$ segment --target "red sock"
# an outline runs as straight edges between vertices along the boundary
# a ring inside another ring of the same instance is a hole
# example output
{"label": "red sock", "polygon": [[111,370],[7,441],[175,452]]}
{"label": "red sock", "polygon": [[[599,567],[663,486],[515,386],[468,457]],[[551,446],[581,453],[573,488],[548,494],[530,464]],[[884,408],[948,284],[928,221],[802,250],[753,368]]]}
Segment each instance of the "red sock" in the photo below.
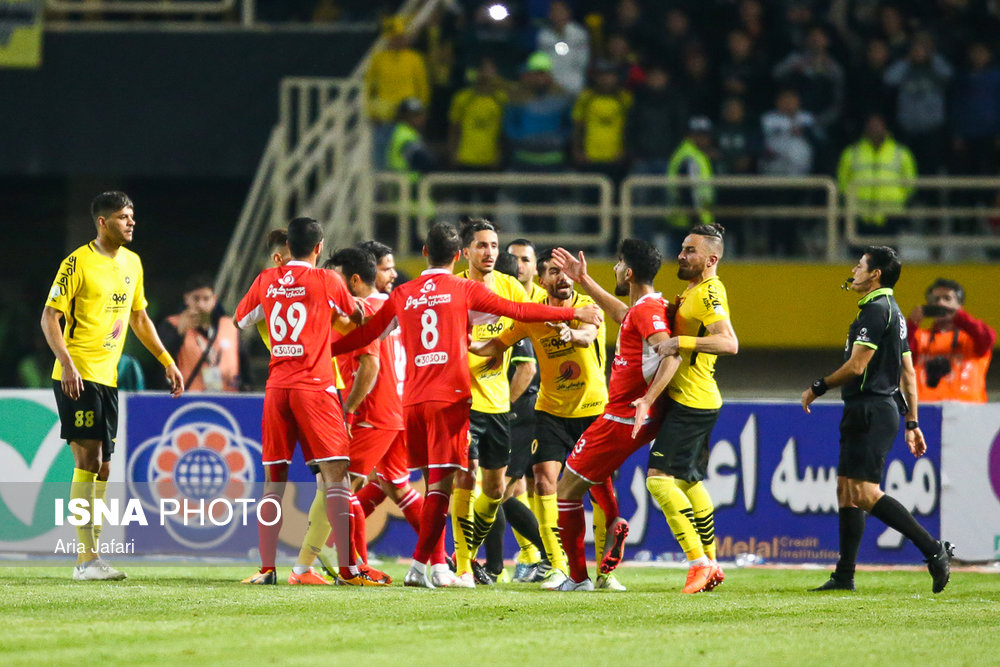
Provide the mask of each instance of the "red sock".
{"label": "red sock", "polygon": [[377,481],[368,483],[364,486],[355,494],[363,509],[365,516],[369,516],[376,508],[382,502],[386,499],[386,495],[382,490],[379,483]]}
{"label": "red sock", "polygon": [[602,484],[596,485],[590,488],[590,492],[592,500],[599,505],[604,513],[606,521],[606,527],[611,527],[619,515],[619,511],[617,499],[611,477],[608,477]]}
{"label": "red sock", "polygon": [[368,559],[366,529],[366,514],[361,504],[356,497],[351,495],[353,545],[361,562],[367,564]]}
{"label": "red sock", "polygon": [[566,553],[570,570],[569,575],[573,581],[580,582],[589,578],[584,550],[585,526],[585,514],[582,500],[558,500],[559,524],[563,547]]}
{"label": "red sock", "polygon": [[431,565],[445,564],[447,561],[447,554],[445,546],[446,531],[442,529],[440,536],[429,561]]}
{"label": "red sock", "polygon": [[282,513],[280,512],[281,496],[275,493],[268,493],[263,496],[258,506],[258,513],[259,517],[258,526],[259,546],[261,561],[261,571],[275,570],[275,563],[277,544],[282,522]]}
{"label": "red sock", "polygon": [[443,536],[447,519],[450,495],[436,489],[428,492],[424,500],[422,514],[420,520],[420,532],[412,558],[418,562],[425,563],[429,561],[432,555],[438,548],[443,549],[439,544]]}
{"label": "red sock", "polygon": [[350,493],[345,484],[331,484],[327,489],[326,496],[326,504],[328,519],[331,525],[331,537],[337,550],[339,570],[342,577],[349,578],[356,576],[357,572],[352,536],[353,515],[350,506]]}
{"label": "red sock", "polygon": [[420,518],[423,508],[424,502],[424,498],[421,494],[411,487],[407,493],[398,501],[398,505],[404,516],[415,532],[419,535],[420,531]]}

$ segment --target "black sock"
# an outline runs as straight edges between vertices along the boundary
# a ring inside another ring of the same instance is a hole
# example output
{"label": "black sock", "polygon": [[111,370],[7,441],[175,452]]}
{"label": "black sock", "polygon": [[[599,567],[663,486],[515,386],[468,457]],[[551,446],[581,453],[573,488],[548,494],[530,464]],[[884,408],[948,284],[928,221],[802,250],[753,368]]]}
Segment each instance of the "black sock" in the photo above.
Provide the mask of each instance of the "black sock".
{"label": "black sock", "polygon": [[486,558],[485,567],[487,571],[493,574],[498,574],[503,570],[504,564],[504,538],[506,530],[506,520],[503,506],[501,505],[498,509],[495,521],[484,541],[484,545],[486,552]]}
{"label": "black sock", "polygon": [[837,580],[846,581],[854,579],[857,555],[865,528],[865,512],[858,507],[840,507],[839,512],[839,527],[840,557],[836,565],[834,576]]}
{"label": "black sock", "polygon": [[916,520],[910,512],[895,499],[886,494],[881,497],[873,506],[870,513],[877,518],[909,539],[927,558],[936,555],[940,550],[940,545]]}
{"label": "black sock", "polygon": [[503,502],[502,506],[507,520],[511,527],[527,539],[538,548],[541,554],[545,555],[545,550],[540,537],[538,522],[532,511],[516,498],[512,497]]}

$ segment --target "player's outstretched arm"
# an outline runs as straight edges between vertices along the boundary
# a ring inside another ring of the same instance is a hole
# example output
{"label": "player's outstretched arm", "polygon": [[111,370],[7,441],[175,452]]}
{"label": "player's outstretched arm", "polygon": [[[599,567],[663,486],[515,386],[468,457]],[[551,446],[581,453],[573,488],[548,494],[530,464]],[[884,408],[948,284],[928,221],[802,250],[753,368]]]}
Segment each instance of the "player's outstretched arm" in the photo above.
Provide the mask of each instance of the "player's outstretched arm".
{"label": "player's outstretched arm", "polygon": [[161,341],[154,325],[146,310],[142,309],[131,313],[130,318],[130,326],[145,348],[163,364],[165,359],[169,359],[169,363],[164,365],[166,378],[171,388],[170,393],[175,398],[181,395],[184,390],[184,379],[176,364],[170,357],[165,347]]}
{"label": "player's outstretched arm", "polygon": [[[530,302],[515,302],[500,297],[483,284],[475,281],[463,281],[463,286],[467,291],[467,301],[470,310],[480,314],[486,313],[494,315],[504,316],[522,322],[567,321],[575,319],[596,324],[601,321],[600,310],[592,306],[582,308],[556,307]],[[476,318],[470,311],[471,319],[475,322]]]}
{"label": "player's outstretched arm", "polygon": [[476,341],[471,341],[468,350],[473,354],[484,357],[496,357],[502,355],[510,346],[504,343],[498,338],[493,338]]}
{"label": "player's outstretched arm", "polygon": [[658,344],[655,348],[659,354],[666,356],[675,354],[680,350],[685,350],[722,356],[737,354],[739,346],[737,337],[730,321],[726,319],[714,322],[706,327],[707,335],[699,337],[691,336],[679,336],[667,339]]}
{"label": "player's outstretched arm", "polygon": [[[875,349],[862,344],[854,344],[851,355],[845,363],[830,375],[822,378],[827,389],[841,386],[864,373],[868,364],[874,356]],[[801,401],[804,411],[811,414],[810,405],[818,396],[811,387],[804,391],[801,397]]]}
{"label": "player's outstretched arm", "polygon": [[577,257],[560,247],[553,250],[553,263],[562,270],[588,293],[608,315],[618,323],[622,322],[628,310],[628,306],[612,294],[603,289],[587,272],[585,256],[582,250]]}
{"label": "player's outstretched arm", "polygon": [[583,324],[576,328],[570,327],[566,322],[558,322],[556,323],[547,323],[547,326],[558,331],[560,339],[564,342],[570,343],[576,347],[588,347],[597,337],[599,330],[597,326],[592,324]]}
{"label": "player's outstretched arm", "polygon": [[396,315],[395,305],[393,299],[389,298],[383,307],[379,310],[363,324],[347,335],[333,343],[331,347],[331,355],[336,356],[349,352],[367,345],[384,332],[393,321]]}

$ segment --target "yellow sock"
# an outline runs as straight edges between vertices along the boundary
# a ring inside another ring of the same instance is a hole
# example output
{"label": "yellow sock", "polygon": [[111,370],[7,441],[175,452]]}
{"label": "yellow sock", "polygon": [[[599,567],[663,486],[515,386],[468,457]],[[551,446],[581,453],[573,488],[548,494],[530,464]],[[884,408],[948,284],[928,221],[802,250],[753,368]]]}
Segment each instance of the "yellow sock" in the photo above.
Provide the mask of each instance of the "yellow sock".
{"label": "yellow sock", "polygon": [[[95,479],[94,496],[95,500],[99,499],[106,502],[107,483],[108,484],[107,480]],[[99,540],[103,526],[103,522],[102,524],[95,524],[93,528],[95,542]]]}
{"label": "yellow sock", "polygon": [[472,513],[471,490],[454,487],[451,498],[451,513],[453,534],[455,547],[456,571],[460,574],[471,571],[471,561],[472,556],[469,544],[472,536]]}
{"label": "yellow sock", "polygon": [[473,531],[469,546],[472,553],[476,552],[490,531],[495,520],[502,498],[491,498],[484,493],[480,493],[473,503]]}
{"label": "yellow sock", "polygon": [[308,517],[309,522],[297,560],[295,565],[311,566],[324,546],[329,536],[331,529],[326,509],[326,491],[317,485],[316,493],[309,510]]}
{"label": "yellow sock", "polygon": [[552,567],[568,574],[568,567],[567,558],[561,544],[558,522],[558,507],[556,494],[544,496],[536,494],[535,498],[538,509],[539,530],[543,544]]}
{"label": "yellow sock", "polygon": [[[541,555],[537,547],[529,540],[517,531],[512,529],[520,550],[518,556],[517,562],[527,564],[531,564],[538,563],[541,559]],[[515,496],[517,501],[532,509],[526,492]]]}
{"label": "yellow sock", "polygon": [[601,507],[596,503],[592,503],[593,517],[593,530],[596,560],[599,566],[605,552],[607,529],[605,515]]}
{"label": "yellow sock", "polygon": [[[74,468],[70,491],[70,500],[83,499],[86,503],[86,507],[92,512],[94,503],[95,483],[98,474]],[[76,527],[77,540],[82,547],[77,549],[78,564],[89,562],[97,557],[93,522],[92,520],[86,524]]]}
{"label": "yellow sock", "polygon": [[690,501],[694,517],[694,524],[702,542],[705,555],[714,560],[716,556],[716,545],[714,529],[714,505],[706,488],[702,482],[686,482],[682,480],[676,480],[677,485]]}
{"label": "yellow sock", "polygon": [[676,539],[690,561],[700,558],[705,555],[700,537],[693,523],[693,513],[690,502],[687,497],[676,485],[673,478],[658,476],[646,478],[647,488],[660,507]]}

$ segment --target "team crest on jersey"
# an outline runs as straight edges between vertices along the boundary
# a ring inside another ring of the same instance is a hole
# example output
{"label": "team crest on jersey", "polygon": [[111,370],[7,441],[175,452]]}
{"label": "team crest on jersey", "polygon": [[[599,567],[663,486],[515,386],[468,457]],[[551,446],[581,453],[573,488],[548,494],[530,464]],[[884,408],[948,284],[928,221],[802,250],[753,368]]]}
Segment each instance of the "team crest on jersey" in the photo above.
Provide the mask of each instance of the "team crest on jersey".
{"label": "team crest on jersey", "polygon": [[436,291],[437,286],[435,281],[427,280],[429,281],[425,282],[420,291],[425,294],[432,291]]}
{"label": "team crest on jersey", "polygon": [[285,286],[291,285],[295,282],[293,273],[290,269],[278,280],[278,283]]}

